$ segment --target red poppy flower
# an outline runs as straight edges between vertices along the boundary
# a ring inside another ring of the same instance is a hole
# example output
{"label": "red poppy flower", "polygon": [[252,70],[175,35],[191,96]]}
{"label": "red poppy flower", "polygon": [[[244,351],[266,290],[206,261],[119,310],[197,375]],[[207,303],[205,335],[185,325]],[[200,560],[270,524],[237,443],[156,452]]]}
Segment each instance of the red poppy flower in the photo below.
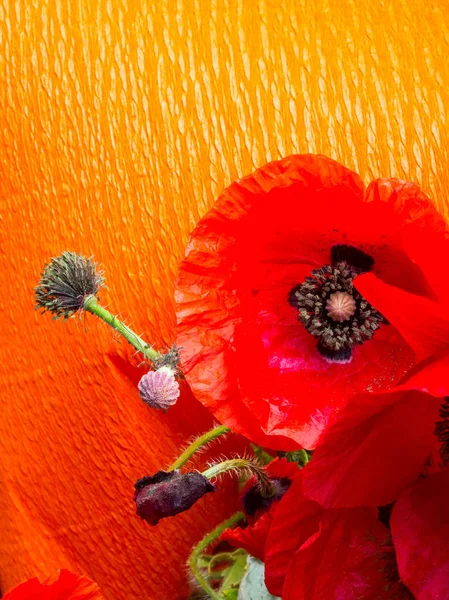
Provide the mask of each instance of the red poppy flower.
{"label": "red poppy flower", "polygon": [[6,593],[2,600],[103,600],[100,590],[94,582],[87,578],[77,575],[66,570],[60,570],[58,579],[54,581],[48,580],[42,583],[36,578],[30,579]]}
{"label": "red poppy flower", "polygon": [[265,548],[265,570],[267,587],[272,594],[282,596],[283,600],[401,600],[412,598],[411,594],[399,580],[394,549],[391,544],[390,531],[380,522],[376,510],[368,508],[338,509],[327,510],[304,496],[301,478],[297,478],[279,505],[271,525]]}
{"label": "red poppy flower", "polygon": [[[192,234],[179,275],[176,292],[179,344],[185,376],[199,400],[227,425],[266,447],[289,449],[296,447],[315,448],[332,415],[357,394],[392,389],[422,359],[429,355],[429,348],[419,343],[423,328],[432,330],[434,346],[449,340],[449,322],[440,334],[432,325],[433,314],[449,297],[447,278],[441,275],[441,263],[448,264],[449,244],[443,219],[416,185],[392,179],[374,181],[365,193],[360,177],[341,165],[322,156],[302,155],[271,163],[226,189]],[[414,325],[404,337],[400,326],[411,321]]]}
{"label": "red poppy flower", "polygon": [[395,547],[397,552],[399,575],[418,600],[432,600],[449,598],[449,502],[449,468],[418,482],[403,492],[393,509],[390,524]]}
{"label": "red poppy flower", "polygon": [[241,493],[241,501],[248,523],[247,527],[239,527],[232,529],[228,529],[221,535],[221,539],[227,541],[232,545],[244,549],[257,558],[264,560],[265,545],[269,530],[279,502],[291,485],[294,479],[299,476],[300,471],[297,465],[281,458],[270,463],[264,469],[275,488],[275,493],[269,497],[263,496],[253,477],[245,485]]}

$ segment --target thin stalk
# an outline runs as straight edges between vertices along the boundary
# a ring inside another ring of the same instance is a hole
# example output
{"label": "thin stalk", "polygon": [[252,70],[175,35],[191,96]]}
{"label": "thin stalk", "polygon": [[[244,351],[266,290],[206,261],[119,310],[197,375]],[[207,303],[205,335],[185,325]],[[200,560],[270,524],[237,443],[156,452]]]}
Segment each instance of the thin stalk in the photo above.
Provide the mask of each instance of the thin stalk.
{"label": "thin stalk", "polygon": [[268,475],[262,467],[252,460],[241,458],[231,459],[213,465],[201,474],[208,479],[212,479],[228,471],[238,471],[248,472],[256,478],[260,490],[261,496],[269,498],[276,494],[276,490]]}
{"label": "thin stalk", "polygon": [[97,302],[96,296],[88,296],[85,300],[83,306],[84,310],[92,313],[104,321],[120,334],[138,351],[146,358],[154,362],[162,356],[115,316]]}
{"label": "thin stalk", "polygon": [[230,432],[229,428],[223,425],[221,425],[205,433],[196,439],[186,449],[173,464],[169,469],[170,471],[181,468],[197,451],[215,439]]}
{"label": "thin stalk", "polygon": [[204,592],[213,600],[223,600],[223,596],[212,589],[198,565],[198,561],[201,555],[207,548],[213,542],[228,528],[232,527],[245,518],[243,512],[237,512],[228,519],[220,524],[211,532],[206,535],[193,549],[188,562],[190,568],[193,575]]}

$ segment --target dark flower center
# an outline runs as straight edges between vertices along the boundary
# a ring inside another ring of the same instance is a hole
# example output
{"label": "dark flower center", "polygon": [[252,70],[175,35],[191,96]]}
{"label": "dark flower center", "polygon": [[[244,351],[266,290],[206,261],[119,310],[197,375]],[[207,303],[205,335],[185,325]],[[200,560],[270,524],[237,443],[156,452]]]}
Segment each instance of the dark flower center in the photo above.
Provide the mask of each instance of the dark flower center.
{"label": "dark flower center", "polygon": [[293,288],[290,293],[289,301],[298,311],[298,319],[312,335],[318,339],[317,350],[330,362],[346,363],[351,361],[353,347],[371,339],[374,333],[385,320],[381,314],[363,298],[353,286],[353,279],[363,272],[371,270],[373,259],[361,250],[347,245],[337,245],[332,248],[331,258],[332,264],[313,270],[303,283]]}

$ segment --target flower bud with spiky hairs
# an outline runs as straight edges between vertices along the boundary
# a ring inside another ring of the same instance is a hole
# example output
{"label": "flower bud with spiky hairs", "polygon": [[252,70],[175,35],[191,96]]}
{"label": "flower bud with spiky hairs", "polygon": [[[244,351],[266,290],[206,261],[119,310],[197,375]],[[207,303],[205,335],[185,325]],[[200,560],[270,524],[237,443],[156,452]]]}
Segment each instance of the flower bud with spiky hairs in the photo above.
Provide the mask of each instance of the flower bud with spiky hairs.
{"label": "flower bud with spiky hairs", "polygon": [[56,320],[62,317],[66,319],[84,308],[85,298],[95,297],[104,282],[103,273],[97,269],[97,265],[92,258],[87,258],[74,252],[65,251],[60,255],[52,259],[45,267],[38,285],[35,289],[36,309],[51,312]]}

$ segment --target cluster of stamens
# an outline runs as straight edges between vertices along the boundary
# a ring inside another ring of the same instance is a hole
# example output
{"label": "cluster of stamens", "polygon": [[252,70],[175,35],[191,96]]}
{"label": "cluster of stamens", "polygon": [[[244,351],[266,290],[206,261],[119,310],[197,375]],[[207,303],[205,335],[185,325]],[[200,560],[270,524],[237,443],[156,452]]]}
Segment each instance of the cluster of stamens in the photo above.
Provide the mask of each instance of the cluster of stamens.
{"label": "cluster of stamens", "polygon": [[[357,249],[343,245],[344,251],[333,252],[333,258],[346,258],[312,271],[303,283],[293,288],[290,294],[290,303],[297,308],[299,319],[309,333],[318,339],[318,350],[329,362],[350,362],[354,347],[371,339],[384,320],[381,314],[358,293],[353,284],[354,278],[372,265],[372,259]],[[360,264],[363,257],[367,266],[361,268]],[[355,264],[351,264],[348,260],[355,256]]]}

